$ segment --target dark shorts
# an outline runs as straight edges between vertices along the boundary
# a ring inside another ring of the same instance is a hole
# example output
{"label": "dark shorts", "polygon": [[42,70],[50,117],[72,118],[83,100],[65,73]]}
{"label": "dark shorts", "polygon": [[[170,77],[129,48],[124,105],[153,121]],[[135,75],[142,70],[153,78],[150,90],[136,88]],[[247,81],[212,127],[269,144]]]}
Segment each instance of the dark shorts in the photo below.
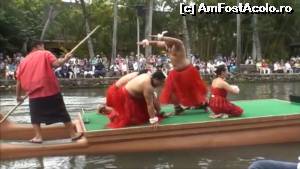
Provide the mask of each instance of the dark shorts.
{"label": "dark shorts", "polygon": [[61,93],[58,93],[58,94],[51,96],[36,98],[30,99],[29,102],[31,121],[32,124],[37,124],[44,123],[48,125],[51,124],[61,122],[70,122],[71,120],[69,115],[66,109]]}

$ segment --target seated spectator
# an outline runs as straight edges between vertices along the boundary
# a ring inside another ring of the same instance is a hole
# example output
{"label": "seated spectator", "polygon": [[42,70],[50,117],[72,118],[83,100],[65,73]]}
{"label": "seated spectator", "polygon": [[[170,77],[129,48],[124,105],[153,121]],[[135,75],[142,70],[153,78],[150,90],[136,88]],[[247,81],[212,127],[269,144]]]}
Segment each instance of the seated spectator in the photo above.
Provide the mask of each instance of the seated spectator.
{"label": "seated spectator", "polygon": [[94,76],[97,77],[101,77],[99,76],[104,77],[106,73],[106,71],[105,67],[102,62],[100,62],[96,65],[95,66],[95,71]]}
{"label": "seated spectator", "polygon": [[110,70],[114,73],[112,75],[114,76],[119,75],[120,70],[119,72],[120,69],[117,63],[116,62],[110,66]]}
{"label": "seated spectator", "polygon": [[5,77],[6,63],[5,63],[3,58],[1,59],[0,57],[0,78],[3,77]]}
{"label": "seated spectator", "polygon": [[216,66],[225,65],[227,64],[223,61],[224,60],[219,59],[216,61]]}
{"label": "seated spectator", "polygon": [[6,76],[5,74],[6,79],[15,79],[15,76],[16,66],[12,61],[10,58],[8,61],[8,64],[6,66]]}
{"label": "seated spectator", "polygon": [[80,67],[75,61],[75,65],[73,65],[74,78],[76,79],[80,73]]}
{"label": "seated spectator", "polygon": [[65,64],[64,67],[63,65],[60,71],[61,78],[68,78],[69,76],[68,72],[68,68]]}
{"label": "seated spectator", "polygon": [[285,65],[283,60],[281,60],[279,66],[278,74],[279,73],[284,73]]}
{"label": "seated spectator", "polygon": [[215,70],[215,65],[211,62],[213,61],[208,61],[207,64],[206,68],[207,66],[207,72],[208,74],[212,74]]}
{"label": "seated spectator", "polygon": [[273,66],[274,68],[274,73],[279,73],[280,67],[280,65],[278,61],[276,61]]}
{"label": "seated spectator", "polygon": [[250,55],[246,60],[245,63],[246,65],[253,64],[254,64],[254,61]]}
{"label": "seated spectator", "polygon": [[259,59],[256,64],[256,67],[257,71],[261,73],[262,71],[262,63]]}
{"label": "seated spectator", "polygon": [[261,69],[260,73],[263,74],[271,74],[271,69],[270,69],[268,64],[263,58],[261,66]]}
{"label": "seated spectator", "polygon": [[199,66],[200,72],[201,74],[205,74],[206,66],[205,62],[201,61],[203,62],[199,62],[201,63],[197,66]]}
{"label": "seated spectator", "polygon": [[67,78],[72,79],[74,75],[74,72],[72,66],[68,63],[66,64],[67,72]]}
{"label": "seated spectator", "polygon": [[128,72],[128,67],[126,62],[124,61],[126,60],[122,60],[120,64],[120,68],[121,68],[122,75],[126,75]]}
{"label": "seated spectator", "polygon": [[139,67],[139,65],[137,61],[134,61],[133,65],[133,69],[134,71],[138,71]]}
{"label": "seated spectator", "polygon": [[293,73],[293,70],[291,65],[289,61],[288,60],[285,64],[284,71],[286,73]]}
{"label": "seated spectator", "polygon": [[88,75],[89,76],[93,77],[94,75],[94,65],[93,67],[90,63],[86,63],[85,67],[84,68],[84,77],[85,79]]}
{"label": "seated spectator", "polygon": [[231,60],[228,67],[229,68],[229,72],[232,73],[234,73],[236,70],[236,65],[235,60]]}
{"label": "seated spectator", "polygon": [[297,60],[294,66],[295,71],[293,72],[297,73],[300,73],[300,60]]}

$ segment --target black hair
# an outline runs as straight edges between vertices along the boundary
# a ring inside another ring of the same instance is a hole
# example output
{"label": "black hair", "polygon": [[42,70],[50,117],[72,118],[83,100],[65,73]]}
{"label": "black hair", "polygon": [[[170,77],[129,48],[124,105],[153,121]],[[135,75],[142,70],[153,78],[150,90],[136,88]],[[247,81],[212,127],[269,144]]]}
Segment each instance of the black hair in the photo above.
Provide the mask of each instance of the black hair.
{"label": "black hair", "polygon": [[27,47],[27,52],[29,52],[33,50],[33,48],[38,47],[36,46],[41,45],[45,43],[41,40],[34,39],[30,39],[28,42]]}
{"label": "black hair", "polygon": [[165,80],[166,76],[165,75],[162,71],[157,71],[152,74],[152,79],[156,79],[160,81],[163,80]]}
{"label": "black hair", "polygon": [[219,76],[223,73],[221,72],[226,72],[226,67],[223,63],[222,65],[217,66],[215,72],[217,76]]}
{"label": "black hair", "polygon": [[148,70],[146,69],[141,69],[140,71],[139,69],[138,75],[140,75],[148,72]]}

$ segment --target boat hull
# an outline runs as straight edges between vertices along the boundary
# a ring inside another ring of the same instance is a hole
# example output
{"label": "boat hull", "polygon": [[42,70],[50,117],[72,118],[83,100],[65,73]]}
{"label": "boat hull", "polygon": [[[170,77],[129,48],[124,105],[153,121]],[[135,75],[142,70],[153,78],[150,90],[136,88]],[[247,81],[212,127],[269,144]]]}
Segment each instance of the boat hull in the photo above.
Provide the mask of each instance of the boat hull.
{"label": "boat hull", "polygon": [[[206,123],[199,123],[163,126],[156,129],[145,126],[103,131],[99,132],[86,132],[83,138],[76,142],[62,144],[28,145],[2,144],[0,148],[1,159],[7,159],[24,158],[42,156],[67,155],[86,154],[120,153],[141,152],[151,152],[190,149],[201,149],[238,146],[277,143],[300,142],[300,137],[299,133],[300,129],[300,115],[273,117],[254,119],[247,119],[231,121],[218,121]],[[83,129],[81,124],[76,124],[77,128]]]}

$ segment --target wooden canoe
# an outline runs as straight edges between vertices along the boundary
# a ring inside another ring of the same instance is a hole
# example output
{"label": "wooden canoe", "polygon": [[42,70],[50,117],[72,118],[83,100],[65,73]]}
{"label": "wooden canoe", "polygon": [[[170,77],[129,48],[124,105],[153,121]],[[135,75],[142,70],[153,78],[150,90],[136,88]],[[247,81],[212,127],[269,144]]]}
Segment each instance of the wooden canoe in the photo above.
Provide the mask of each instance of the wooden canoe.
{"label": "wooden canoe", "polygon": [[[27,157],[46,156],[64,155],[87,154],[119,153],[165,151],[196,148],[200,149],[209,148],[227,147],[262,144],[279,143],[300,142],[300,105],[281,100],[271,99],[262,100],[238,101],[235,103],[243,108],[245,112],[242,117],[237,118],[219,119],[210,119],[207,113],[197,110],[188,110],[181,115],[167,118],[162,121],[160,126],[156,129],[152,128],[147,125],[116,129],[108,129],[104,127],[108,120],[106,117],[99,115],[94,112],[88,112],[83,117],[79,115],[78,119],[73,121],[77,131],[84,131],[84,137],[76,142],[64,143],[45,143],[38,145],[26,143],[5,143],[2,141],[0,148],[1,159],[27,158]],[[31,127],[27,125],[23,125],[7,122],[1,126],[1,140],[28,140],[34,135]],[[67,138],[66,132],[60,125],[56,125],[49,127],[43,127],[43,134],[46,139],[58,139]],[[171,106],[164,107],[165,111],[172,111]],[[84,124],[82,118],[88,118],[89,123]]]}

